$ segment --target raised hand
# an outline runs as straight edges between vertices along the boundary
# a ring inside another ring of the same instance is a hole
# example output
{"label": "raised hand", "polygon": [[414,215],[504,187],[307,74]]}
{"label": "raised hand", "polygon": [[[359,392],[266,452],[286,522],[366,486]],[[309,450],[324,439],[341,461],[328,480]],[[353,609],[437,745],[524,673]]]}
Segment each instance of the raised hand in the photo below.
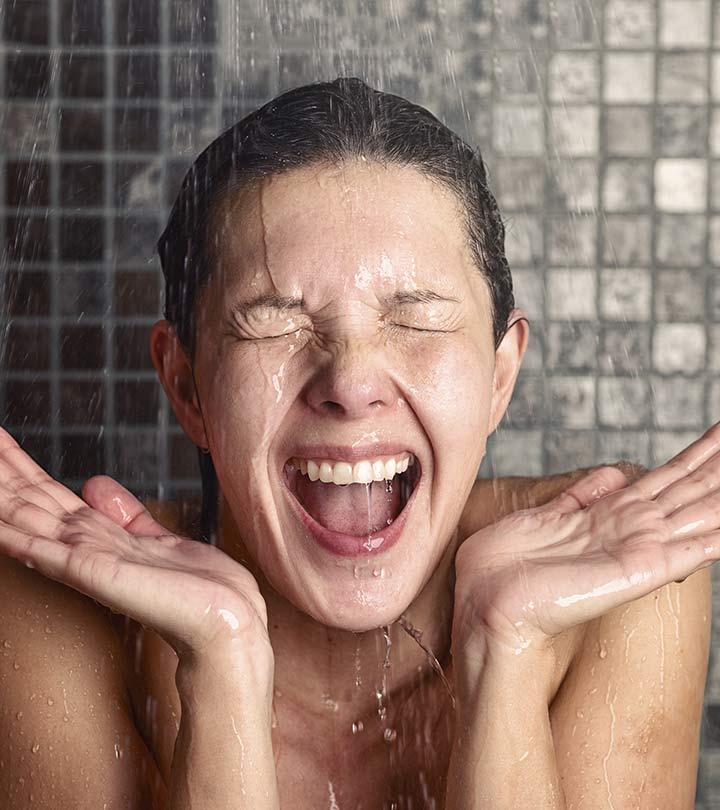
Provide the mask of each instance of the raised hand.
{"label": "raised hand", "polygon": [[[172,534],[155,521],[135,497],[109,477],[99,476],[87,481],[82,493],[90,503],[104,504],[103,511],[97,510],[49,476],[18,445],[6,431],[0,428],[0,551],[77,590],[157,631],[180,654],[203,654],[210,649],[229,649],[234,645],[257,641],[270,654],[265,604],[252,573],[217,548]],[[111,519],[106,513],[112,504],[118,514]]]}
{"label": "raised hand", "polygon": [[457,551],[453,643],[456,648],[475,647],[481,657],[488,645],[518,656],[526,650],[547,650],[553,637],[574,626],[600,616],[621,605],[641,597],[673,581],[681,580],[720,559],[720,422],[669,462],[630,483],[617,467],[599,467],[544,506],[516,512],[470,536]]}

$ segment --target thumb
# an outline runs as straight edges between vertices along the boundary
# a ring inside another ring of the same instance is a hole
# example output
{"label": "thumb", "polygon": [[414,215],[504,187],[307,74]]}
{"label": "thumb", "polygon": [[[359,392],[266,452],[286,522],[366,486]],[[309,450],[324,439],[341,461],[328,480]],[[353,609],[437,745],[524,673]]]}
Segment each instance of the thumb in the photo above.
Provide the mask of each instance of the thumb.
{"label": "thumb", "polygon": [[155,520],[143,504],[128,490],[109,476],[99,475],[86,480],[82,488],[82,497],[90,507],[100,512],[117,525],[132,534],[156,536],[167,534],[168,530]]}
{"label": "thumb", "polygon": [[628,477],[617,467],[608,465],[597,467],[571,485],[568,489],[546,504],[547,508],[555,512],[568,513],[583,509],[606,495],[624,488],[630,483]]}

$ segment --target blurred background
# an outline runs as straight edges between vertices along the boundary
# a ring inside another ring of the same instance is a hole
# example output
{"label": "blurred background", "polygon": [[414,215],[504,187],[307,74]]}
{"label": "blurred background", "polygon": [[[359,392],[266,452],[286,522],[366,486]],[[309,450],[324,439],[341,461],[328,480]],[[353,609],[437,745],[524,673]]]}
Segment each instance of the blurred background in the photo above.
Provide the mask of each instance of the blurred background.
{"label": "blurred background", "polygon": [[[147,335],[161,311],[161,275],[154,245],[184,173],[197,153],[219,132],[285,88],[340,75],[359,75],[375,86],[421,103],[482,152],[508,229],[507,246],[519,305],[529,313],[532,339],[513,400],[478,475],[540,475],[624,458],[650,466],[663,463],[720,417],[720,2],[701,0],[282,0],[0,0],[2,40],[0,44],[0,249],[0,408],[2,423],[49,472],[77,491],[86,477],[107,472],[143,497],[188,498],[200,493],[196,452],[173,418],[150,361]],[[720,808],[720,659],[714,648],[707,686],[697,808]]]}

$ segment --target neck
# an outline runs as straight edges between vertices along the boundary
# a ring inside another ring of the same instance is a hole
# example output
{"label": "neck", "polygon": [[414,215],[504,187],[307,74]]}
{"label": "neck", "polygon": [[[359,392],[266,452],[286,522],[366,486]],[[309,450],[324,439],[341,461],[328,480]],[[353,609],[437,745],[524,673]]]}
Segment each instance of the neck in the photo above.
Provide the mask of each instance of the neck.
{"label": "neck", "polygon": [[454,563],[458,532],[454,534],[440,563],[424,588],[397,622],[361,634],[324,626],[295,607],[273,588],[247,552],[225,500],[220,498],[219,546],[234,558],[242,561],[255,577],[267,605],[269,634],[275,657],[275,704],[322,725],[323,719],[336,728],[345,724],[348,730],[361,722],[365,728],[379,721],[389,726],[411,696],[433,684],[442,687],[438,665],[447,672],[450,662],[450,641],[453,609]]}

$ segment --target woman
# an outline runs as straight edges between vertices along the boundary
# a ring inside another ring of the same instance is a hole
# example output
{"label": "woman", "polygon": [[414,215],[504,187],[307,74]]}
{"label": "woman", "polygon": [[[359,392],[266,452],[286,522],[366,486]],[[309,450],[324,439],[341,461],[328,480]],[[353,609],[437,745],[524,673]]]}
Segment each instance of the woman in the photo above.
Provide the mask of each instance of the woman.
{"label": "woman", "polygon": [[[166,315],[150,336],[153,361],[182,428],[201,450],[205,491],[203,533],[218,546],[184,539],[182,526],[159,508],[153,515],[119,484],[102,475],[85,482],[82,500],[45,475],[5,433],[0,464],[0,550],[38,570],[11,563],[2,572],[5,593],[1,780],[13,807],[327,808],[692,807],[709,634],[709,565],[718,558],[720,431],[716,426],[668,465],[631,479],[615,466],[531,486],[523,481],[473,485],[486,443],[507,408],[528,340],[527,322],[514,304],[502,224],[479,156],[424,109],[351,78],[293,89],[270,102],[215,140],[190,168],[159,244],[166,281]],[[104,613],[76,590],[110,608]]]}

